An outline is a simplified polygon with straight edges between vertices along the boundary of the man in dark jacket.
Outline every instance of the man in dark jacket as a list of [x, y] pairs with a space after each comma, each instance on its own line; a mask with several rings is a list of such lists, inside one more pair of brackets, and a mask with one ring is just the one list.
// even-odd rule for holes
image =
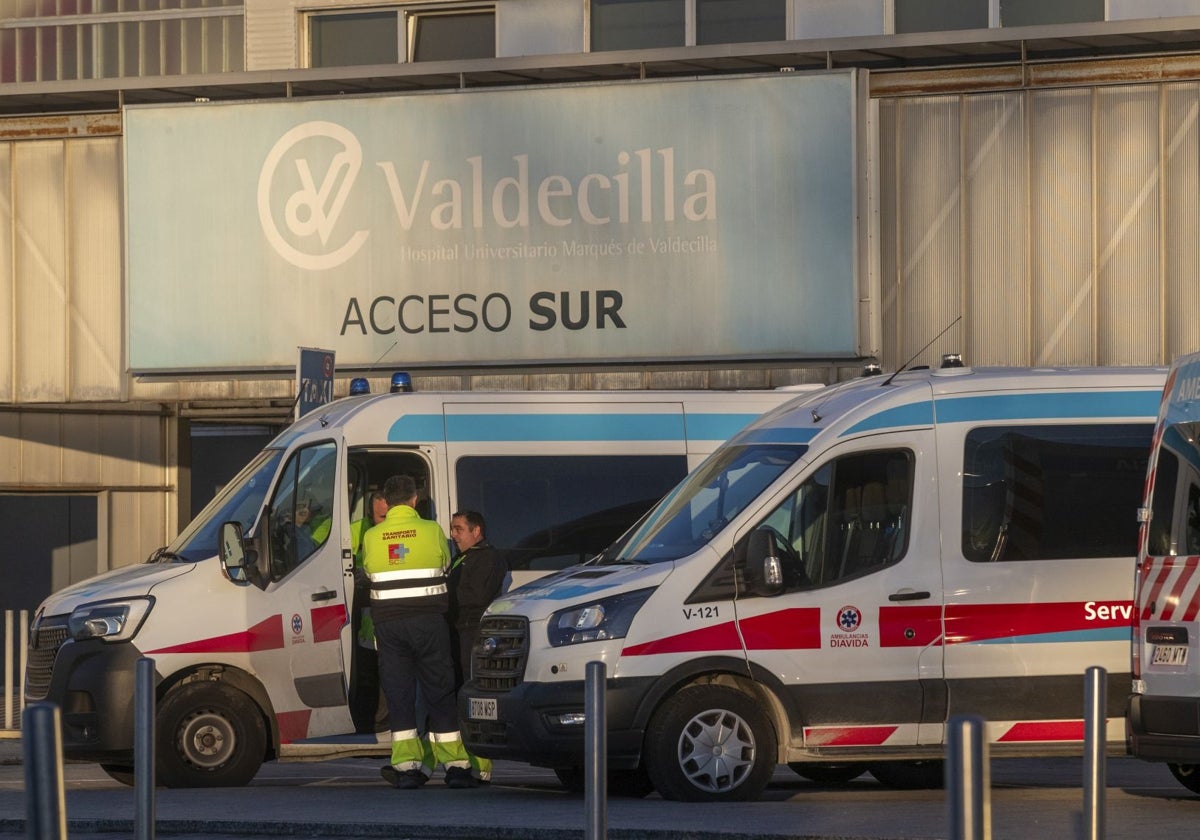
[[[456, 687], [459, 691], [471, 673], [473, 648], [479, 632], [479, 625], [483, 612], [502, 591], [508, 573], [507, 564], [486, 539], [484, 517], [476, 511], [465, 510], [453, 514], [449, 533], [459, 552], [452, 562], [448, 576], [450, 607], [448, 615], [455, 657]], [[492, 768], [490, 759], [470, 755], [470, 760], [476, 777], [482, 782], [489, 782]]]
[[452, 515], [450, 535], [459, 552], [451, 563], [448, 579], [450, 602], [449, 617], [455, 646], [457, 686], [461, 687], [471, 673], [471, 652], [478, 635], [479, 623], [483, 613], [493, 600], [501, 593], [508, 571], [505, 561], [488, 541], [485, 534], [486, 524], [482, 515], [477, 511], [465, 510]]

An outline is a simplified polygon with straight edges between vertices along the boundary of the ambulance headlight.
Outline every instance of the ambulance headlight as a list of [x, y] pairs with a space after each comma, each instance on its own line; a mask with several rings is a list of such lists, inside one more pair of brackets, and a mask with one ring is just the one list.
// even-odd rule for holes
[[549, 640], [552, 647], [625, 637], [636, 614], [654, 590], [650, 588], [619, 595], [583, 605], [575, 606], [552, 613], [548, 627]]
[[109, 642], [124, 641], [133, 637], [153, 606], [153, 598], [136, 598], [131, 599], [90, 604], [79, 607], [69, 617], [68, 626], [71, 637], [78, 641], [95, 638], [100, 638]]

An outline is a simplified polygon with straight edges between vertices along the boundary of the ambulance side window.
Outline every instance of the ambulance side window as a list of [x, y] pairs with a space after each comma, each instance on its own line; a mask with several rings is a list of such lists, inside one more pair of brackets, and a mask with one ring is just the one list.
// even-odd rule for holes
[[1159, 556], [1173, 555], [1178, 553], [1176, 543], [1173, 537], [1173, 527], [1177, 486], [1179, 475], [1179, 458], [1168, 449], [1162, 448], [1159, 452], [1156, 470], [1155, 483], [1151, 503], [1152, 511], [1146, 550], [1150, 555]]
[[913, 460], [912, 452], [898, 450], [850, 454], [823, 465], [757, 527], [772, 529], [795, 553], [783, 559], [785, 584], [789, 589], [826, 586], [869, 574], [897, 562], [905, 553], [911, 523]]
[[963, 457], [962, 552], [967, 561], [996, 562], [1132, 556], [1136, 550], [1138, 525], [1135, 513], [1140, 503], [1153, 428], [1148, 424], [1079, 424], [982, 427], [967, 432]]
[[271, 502], [269, 528], [271, 577], [274, 581], [283, 578], [310, 556], [328, 539], [332, 526], [336, 453], [336, 444], [329, 442], [302, 449], [293, 454], [285, 465]]

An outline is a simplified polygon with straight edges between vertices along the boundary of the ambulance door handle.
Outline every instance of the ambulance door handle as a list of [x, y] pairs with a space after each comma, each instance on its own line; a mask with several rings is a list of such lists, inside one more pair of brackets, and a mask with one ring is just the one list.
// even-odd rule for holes
[[333, 590], [324, 590], [326, 591], [316, 592], [311, 595], [311, 600], [318, 602], [332, 599], [337, 597], [337, 592]]
[[889, 601], [897, 602], [910, 601], [928, 599], [931, 597], [931, 593], [927, 591], [916, 591], [906, 588], [889, 595]]

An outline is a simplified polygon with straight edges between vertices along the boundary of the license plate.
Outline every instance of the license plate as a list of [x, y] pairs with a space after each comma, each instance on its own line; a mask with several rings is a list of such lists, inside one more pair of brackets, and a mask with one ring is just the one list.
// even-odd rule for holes
[[1155, 645], [1152, 660], [1152, 665], [1182, 666], [1186, 664], [1189, 647], [1181, 645]]
[[497, 702], [495, 699], [475, 698], [469, 698], [469, 718], [475, 720], [489, 720], [494, 721], [498, 719], [497, 710]]

